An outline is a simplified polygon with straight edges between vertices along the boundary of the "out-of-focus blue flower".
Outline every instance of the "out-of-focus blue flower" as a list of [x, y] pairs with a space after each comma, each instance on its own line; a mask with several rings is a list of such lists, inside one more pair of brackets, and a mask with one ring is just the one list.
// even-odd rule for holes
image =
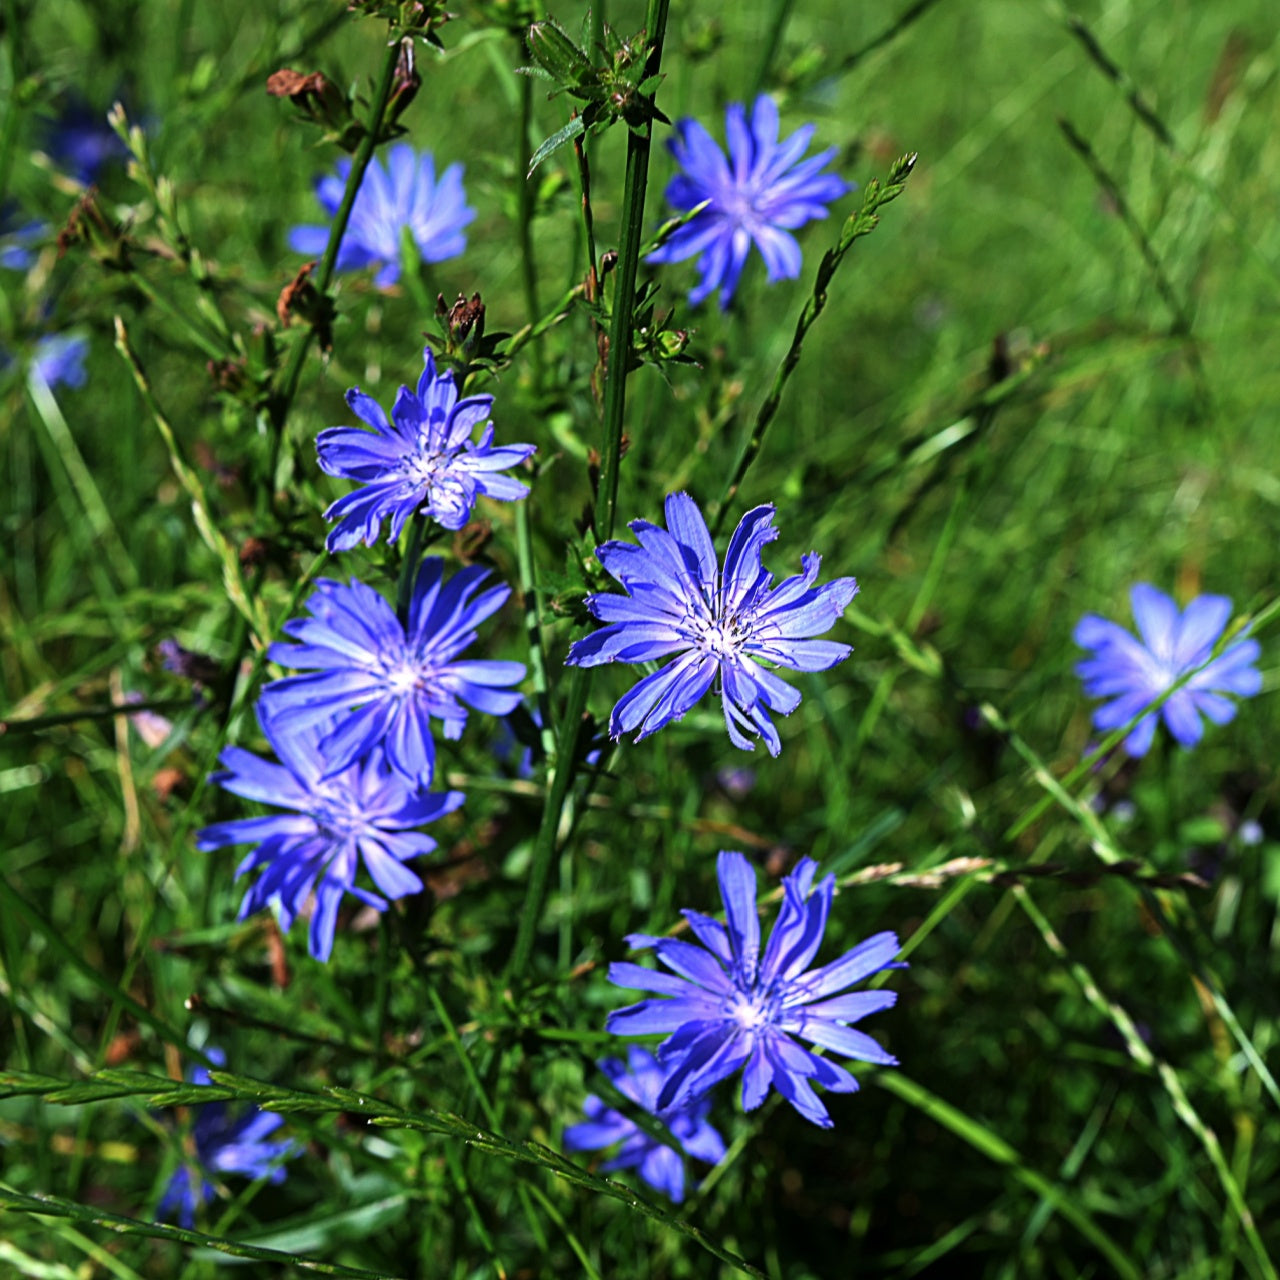
[[[192, 1134], [195, 1150], [194, 1163], [181, 1165], [173, 1175], [156, 1212], [161, 1219], [177, 1216], [181, 1226], [192, 1228], [197, 1207], [213, 1198], [215, 1191], [212, 1179], [219, 1175], [236, 1174], [252, 1179], [267, 1177], [272, 1184], [282, 1183], [287, 1173], [281, 1161], [298, 1153], [298, 1145], [291, 1141], [268, 1142], [264, 1140], [284, 1123], [284, 1117], [255, 1107], [237, 1116], [230, 1115], [224, 1102], [211, 1102], [195, 1107]], [[198, 1066], [187, 1074], [192, 1083], [206, 1085], [212, 1083], [207, 1069]], [[219, 1066], [225, 1065], [225, 1056], [220, 1049], [206, 1048], [206, 1055]]]
[[11, 270], [27, 270], [34, 264], [36, 255], [30, 246], [40, 242], [48, 233], [47, 225], [37, 220], [29, 221], [20, 225], [14, 223], [14, 206], [6, 203], [0, 210], [0, 267]]
[[756, 99], [749, 123], [744, 105], [732, 102], [725, 113], [729, 159], [701, 124], [692, 119], [681, 119], [668, 146], [683, 171], [668, 184], [666, 198], [677, 211], [686, 211], [709, 199], [710, 205], [672, 235], [668, 242], [648, 257], [648, 262], [671, 263], [699, 255], [700, 282], [688, 295], [694, 306], [719, 287], [721, 310], [728, 308], [753, 241], [764, 259], [770, 282], [798, 277], [802, 263], [801, 250], [790, 230], [828, 214], [827, 204], [853, 189], [835, 174], [821, 172], [835, 155], [834, 147], [800, 162], [814, 132], [814, 125], [804, 125], [782, 143], [778, 141], [779, 115], [773, 100], [763, 94]]
[[754, 746], [745, 734], [760, 735], [774, 757], [782, 745], [768, 710], [790, 714], [800, 702], [801, 694], [760, 663], [765, 662], [805, 672], [824, 671], [848, 656], [851, 646], [811, 639], [834, 625], [859, 589], [854, 578], [842, 578], [815, 588], [821, 557], [811, 552], [802, 558], [803, 572], [773, 587], [773, 576], [761, 566], [762, 547], [777, 537], [771, 504], [749, 510], [733, 534], [721, 573], [707, 525], [690, 496], [680, 492], [665, 499], [667, 531], [640, 519], [629, 524], [641, 545], [610, 540], [596, 549], [598, 560], [629, 594], [601, 593], [586, 598], [591, 613], [609, 625], [571, 645], [568, 665], [594, 666], [610, 662], [642, 663], [676, 655], [672, 662], [640, 681], [614, 706], [609, 727], [612, 738], [634, 731], [636, 742], [682, 716], [717, 683], [730, 740], [745, 751]]
[[95, 181], [104, 165], [113, 160], [122, 160], [129, 154], [126, 146], [108, 123], [105, 114], [95, 110], [81, 99], [73, 99], [67, 103], [57, 119], [49, 123], [46, 129], [45, 148], [54, 161], [64, 170], [86, 185]]
[[32, 370], [51, 388], [60, 385], [76, 388], [83, 386], [88, 378], [83, 364], [89, 350], [88, 340], [83, 336], [68, 333], [64, 334], [48, 334], [38, 339], [32, 363]]
[[476, 627], [498, 609], [511, 594], [507, 585], [494, 587], [470, 599], [489, 572], [478, 566], [464, 567], [445, 582], [441, 558], [427, 557], [418, 571], [408, 609], [408, 627], [403, 626], [382, 596], [364, 584], [320, 580], [306, 606], [312, 617], [286, 622], [284, 631], [301, 644], [273, 643], [268, 656], [283, 665], [310, 672], [269, 683], [262, 696], [282, 731], [335, 720], [319, 743], [329, 777], [381, 745], [389, 764], [410, 780], [428, 786], [434, 774], [435, 751], [430, 718], [441, 719], [445, 738], [458, 739], [468, 718], [463, 702], [487, 714], [506, 715], [521, 701], [520, 693], [509, 688], [524, 679], [525, 667], [518, 662], [456, 659], [477, 637]]
[[830, 874], [811, 892], [818, 863], [805, 857], [783, 881], [784, 901], [762, 957], [755, 873], [741, 852], [720, 852], [717, 872], [727, 915], [727, 927], [693, 910], [683, 912], [701, 946], [677, 939], [630, 934], [628, 942], [637, 948], [652, 948], [671, 974], [623, 961], [610, 965], [609, 980], [617, 986], [654, 992], [666, 999], [650, 998], [608, 1015], [607, 1030], [626, 1035], [669, 1033], [657, 1054], [668, 1074], [656, 1102], [659, 1110], [684, 1107], [738, 1070], [743, 1068], [742, 1105], [748, 1111], [762, 1104], [771, 1084], [807, 1119], [825, 1128], [833, 1124], [810, 1081], [836, 1092], [855, 1092], [858, 1083], [846, 1069], [801, 1047], [797, 1038], [847, 1057], [889, 1066], [897, 1063], [875, 1040], [847, 1025], [893, 1005], [897, 995], [889, 990], [842, 994], [848, 987], [894, 965], [899, 943], [893, 932], [879, 933], [822, 968], [806, 971], [821, 943], [836, 883]]
[[[338, 522], [325, 543], [331, 553], [375, 542], [384, 518], [389, 520], [387, 542], [394, 542], [415, 510], [420, 509], [450, 531], [461, 529], [469, 520], [478, 495], [512, 502], [527, 496], [528, 485], [498, 472], [519, 464], [536, 450], [532, 444], [493, 447], [494, 428], [489, 419], [493, 396], [481, 395], [458, 399], [452, 371], [438, 374], [431, 349], [424, 350], [425, 366], [415, 392], [401, 385], [389, 422], [381, 406], [357, 388], [346, 393], [352, 411], [373, 430], [342, 426], [322, 431], [316, 440], [320, 467], [329, 474], [359, 481], [364, 486], [333, 503], [325, 513], [326, 519]], [[472, 439], [476, 427], [484, 425], [479, 441]]]
[[[377, 264], [380, 268], [374, 282], [379, 287], [388, 287], [400, 279], [402, 232], [408, 226], [423, 262], [437, 262], [460, 255], [466, 247], [465, 227], [475, 218], [475, 211], [465, 203], [461, 164], [449, 165], [436, 181], [434, 159], [428, 151], [418, 155], [410, 145], [402, 143], [391, 147], [386, 170], [375, 157], [365, 172], [336, 261], [337, 270], [354, 270]], [[340, 204], [352, 163], [348, 158], [337, 161], [337, 176], [329, 175], [317, 180], [316, 195], [327, 216], [332, 219]], [[287, 238], [292, 249], [310, 256], [320, 256], [328, 245], [329, 227], [323, 224], [294, 227]]]
[[387, 765], [383, 750], [375, 748], [358, 762], [334, 771], [322, 751], [323, 726], [309, 725], [286, 730], [267, 709], [259, 708], [262, 730], [282, 763], [276, 765], [236, 746], [227, 747], [219, 758], [225, 768], [210, 779], [237, 795], [294, 812], [222, 822], [206, 827], [197, 834], [197, 847], [203, 851], [254, 842], [258, 845], [237, 867], [237, 878], [257, 868], [265, 868], [243, 899], [238, 918], [274, 905], [282, 928], [287, 932], [314, 886], [316, 901], [308, 938], [310, 955], [325, 962], [331, 955], [339, 903], [346, 892], [382, 912], [388, 902], [355, 884], [360, 861], [387, 900], [421, 892], [423, 882], [403, 863], [433, 850], [437, 842], [415, 828], [455, 810], [465, 801], [461, 792], [427, 792]]
[[[1224, 596], [1200, 595], [1180, 614], [1173, 600], [1150, 584], [1138, 583], [1131, 588], [1131, 603], [1142, 641], [1114, 622], [1091, 614], [1083, 616], [1073, 632], [1076, 645], [1095, 652], [1076, 667], [1088, 696], [1111, 699], [1093, 711], [1093, 726], [1104, 732], [1119, 728], [1139, 713], [1181, 677], [1207, 661], [1231, 616], [1232, 602]], [[1168, 729], [1183, 747], [1193, 747], [1202, 737], [1201, 713], [1217, 725], [1232, 720], [1237, 708], [1224, 694], [1246, 697], [1259, 693], [1262, 677], [1253, 665], [1261, 652], [1257, 641], [1245, 640], [1231, 646], [1178, 690], [1160, 709]], [[1123, 742], [1132, 756], [1145, 756], [1153, 740], [1159, 714], [1153, 712], [1143, 717]]]
[[642, 1180], [678, 1204], [684, 1199], [684, 1166], [676, 1145], [690, 1156], [716, 1165], [725, 1155], [725, 1145], [720, 1134], [705, 1120], [711, 1105], [709, 1098], [698, 1099], [687, 1107], [658, 1113], [657, 1100], [667, 1073], [650, 1052], [639, 1046], [628, 1046], [628, 1063], [614, 1057], [597, 1063], [614, 1087], [668, 1127], [673, 1139], [672, 1145], [657, 1141], [627, 1117], [591, 1093], [584, 1101], [585, 1122], [568, 1127], [562, 1135], [566, 1151], [600, 1150], [622, 1142], [620, 1151], [600, 1166], [603, 1173], [637, 1167]]

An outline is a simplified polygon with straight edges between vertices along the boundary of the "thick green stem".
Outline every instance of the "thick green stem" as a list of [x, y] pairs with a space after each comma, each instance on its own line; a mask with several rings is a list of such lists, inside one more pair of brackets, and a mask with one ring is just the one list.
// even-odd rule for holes
[[[637, 274], [643, 241], [644, 206], [650, 150], [650, 130], [630, 133], [623, 193], [622, 230], [615, 279], [608, 365], [604, 395], [602, 464], [595, 509], [596, 536], [601, 542], [612, 535], [615, 519], [628, 360], [631, 344]], [[550, 765], [548, 792], [534, 849], [527, 890], [518, 925], [517, 938], [507, 970], [507, 979], [527, 972], [557, 850], [557, 839], [577, 768], [579, 739], [590, 683], [590, 670], [577, 666], [570, 676], [563, 714], [556, 727], [556, 754]], [[649, 75], [658, 74], [669, 0], [650, 0], [646, 27], [651, 40]]]

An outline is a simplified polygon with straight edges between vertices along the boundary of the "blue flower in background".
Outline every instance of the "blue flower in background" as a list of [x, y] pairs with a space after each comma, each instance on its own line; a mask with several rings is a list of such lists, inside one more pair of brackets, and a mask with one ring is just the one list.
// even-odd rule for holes
[[725, 1145], [720, 1134], [705, 1120], [711, 1104], [709, 1099], [701, 1099], [684, 1108], [659, 1113], [656, 1104], [666, 1073], [652, 1053], [639, 1046], [629, 1046], [627, 1064], [617, 1058], [606, 1058], [597, 1064], [615, 1087], [645, 1111], [658, 1117], [671, 1131], [673, 1146], [657, 1141], [631, 1120], [592, 1093], [583, 1102], [587, 1121], [566, 1128], [563, 1138], [566, 1151], [600, 1150], [622, 1142], [620, 1151], [600, 1166], [602, 1173], [637, 1167], [642, 1180], [678, 1204], [684, 1199], [684, 1166], [676, 1145], [690, 1156], [716, 1165], [725, 1155]]
[[[409, 228], [423, 262], [437, 262], [460, 255], [466, 247], [465, 227], [475, 218], [475, 211], [466, 204], [462, 182], [463, 166], [451, 164], [436, 181], [434, 159], [428, 151], [419, 156], [410, 145], [402, 143], [391, 147], [386, 170], [375, 157], [365, 172], [336, 261], [337, 270], [357, 270], [374, 264], [380, 267], [374, 283], [379, 287], [389, 287], [399, 279], [403, 228]], [[327, 216], [333, 218], [340, 204], [352, 161], [344, 157], [337, 162], [337, 176], [327, 175], [316, 182], [316, 195]], [[288, 238], [289, 248], [315, 258], [328, 246], [329, 226], [308, 225], [292, 228]]]
[[418, 571], [409, 605], [407, 629], [380, 594], [356, 580], [347, 585], [322, 578], [306, 606], [312, 617], [286, 622], [284, 632], [302, 643], [271, 645], [270, 660], [311, 673], [271, 682], [262, 695], [282, 731], [335, 720], [319, 743], [329, 777], [381, 745], [390, 765], [412, 781], [429, 786], [434, 772], [435, 752], [430, 719], [443, 720], [445, 738], [458, 739], [468, 718], [464, 702], [486, 714], [507, 715], [522, 700], [519, 692], [507, 688], [523, 680], [526, 668], [516, 661], [455, 660], [477, 637], [476, 627], [505, 603], [511, 590], [503, 584], [470, 599], [489, 572], [478, 566], [465, 567], [444, 582], [442, 559], [429, 556]]
[[71, 334], [48, 334], [38, 340], [32, 363], [32, 370], [51, 388], [60, 385], [76, 388], [83, 386], [87, 379], [84, 361], [89, 349], [88, 340], [82, 336]]
[[31, 247], [45, 238], [48, 233], [47, 225], [35, 219], [15, 226], [13, 205], [6, 204], [0, 208], [0, 267], [11, 270], [26, 271], [34, 264], [36, 256]]
[[850, 986], [892, 966], [900, 945], [892, 932], [879, 933], [822, 968], [805, 972], [821, 944], [836, 883], [830, 874], [811, 892], [818, 863], [805, 857], [783, 881], [784, 900], [762, 958], [754, 871], [741, 852], [720, 852], [717, 870], [728, 926], [691, 910], [683, 912], [700, 944], [636, 934], [627, 939], [633, 947], [652, 948], [672, 975], [624, 961], [610, 965], [609, 980], [620, 987], [651, 991], [667, 999], [648, 999], [608, 1015], [607, 1030], [623, 1035], [669, 1034], [657, 1053], [668, 1074], [657, 1100], [659, 1110], [685, 1107], [738, 1070], [743, 1068], [742, 1105], [748, 1111], [762, 1104], [771, 1084], [808, 1120], [828, 1128], [832, 1122], [810, 1081], [836, 1092], [855, 1092], [858, 1083], [846, 1069], [801, 1047], [796, 1038], [854, 1059], [894, 1066], [897, 1060], [868, 1036], [845, 1025], [891, 1006], [897, 998], [892, 991], [845, 992]]
[[128, 154], [127, 147], [107, 122], [105, 113], [96, 111], [81, 99], [74, 99], [67, 103], [57, 120], [48, 123], [45, 130], [45, 149], [59, 166], [86, 186], [93, 183], [107, 162], [124, 159]]
[[[255, 1107], [238, 1116], [229, 1115], [224, 1102], [210, 1102], [193, 1108], [192, 1137], [195, 1149], [194, 1163], [181, 1165], [173, 1175], [156, 1212], [162, 1220], [176, 1214], [182, 1227], [192, 1228], [198, 1206], [214, 1198], [213, 1177], [234, 1173], [252, 1179], [266, 1177], [275, 1185], [285, 1180], [286, 1172], [281, 1162], [298, 1152], [298, 1145], [291, 1141], [268, 1142], [264, 1140], [284, 1123], [284, 1117]], [[192, 1082], [203, 1086], [212, 1083], [207, 1069], [198, 1066], [187, 1074]], [[217, 1048], [207, 1048], [205, 1054], [219, 1066], [225, 1065], [225, 1055]]]
[[360, 861], [387, 900], [421, 892], [423, 882], [403, 863], [433, 850], [437, 841], [414, 829], [455, 810], [464, 802], [463, 793], [423, 791], [387, 765], [383, 751], [375, 749], [358, 763], [333, 772], [320, 748], [325, 726], [307, 726], [287, 732], [266, 710], [260, 711], [262, 730], [282, 763], [274, 764], [236, 746], [227, 747], [219, 757], [226, 770], [213, 774], [211, 780], [237, 795], [294, 812], [215, 823], [197, 833], [197, 847], [203, 851], [253, 842], [258, 846], [240, 863], [235, 876], [266, 868], [244, 897], [238, 918], [275, 905], [282, 930], [288, 932], [314, 886], [316, 901], [307, 942], [312, 957], [327, 962], [333, 945], [338, 907], [346, 892], [381, 912], [388, 902], [354, 883]]
[[[424, 350], [425, 367], [414, 393], [402, 385], [393, 407], [390, 422], [378, 403], [356, 388], [347, 392], [347, 404], [373, 432], [342, 426], [322, 431], [316, 440], [320, 466], [326, 473], [359, 481], [363, 487], [331, 504], [325, 519], [339, 521], [325, 542], [330, 552], [346, 550], [361, 543], [374, 544], [384, 518], [389, 520], [387, 542], [394, 542], [415, 510], [420, 509], [450, 531], [464, 527], [480, 494], [501, 501], [518, 501], [529, 493], [526, 483], [497, 473], [522, 462], [536, 450], [532, 444], [493, 447], [494, 428], [489, 419], [493, 396], [479, 395], [459, 400], [452, 372], [437, 374], [432, 351]], [[474, 430], [484, 424], [480, 440], [472, 440]]]
[[[1226, 596], [1202, 595], [1193, 600], [1181, 614], [1171, 598], [1147, 583], [1132, 586], [1131, 605], [1142, 641], [1116, 623], [1089, 613], [1075, 627], [1073, 639], [1081, 647], [1095, 652], [1076, 667], [1088, 696], [1111, 699], [1093, 711], [1093, 725], [1104, 733], [1123, 726], [1184, 675], [1206, 662], [1230, 619], [1232, 604]], [[1145, 756], [1152, 742], [1160, 713], [1173, 737], [1184, 747], [1193, 747], [1202, 737], [1201, 713], [1217, 725], [1232, 720], [1237, 708], [1224, 694], [1248, 697], [1259, 692], [1263, 680], [1254, 666], [1261, 650], [1255, 640], [1245, 640], [1232, 645], [1172, 695], [1159, 710], [1143, 717], [1123, 742], [1130, 756]]]
[[834, 147], [800, 162], [815, 130], [806, 124], [780, 144], [778, 109], [770, 97], [757, 97], [748, 123], [744, 105], [732, 102], [725, 113], [729, 159], [702, 125], [692, 119], [682, 119], [675, 125], [677, 137], [667, 143], [682, 170], [668, 185], [665, 198], [677, 211], [686, 211], [709, 199], [711, 203], [647, 258], [650, 263], [672, 263], [699, 255], [700, 282], [688, 295], [694, 306], [719, 287], [721, 310], [728, 308], [753, 241], [764, 259], [770, 283], [799, 276], [802, 260], [800, 248], [790, 230], [829, 214], [826, 205], [853, 189], [835, 174], [821, 172], [835, 155]]
[[814, 552], [802, 557], [803, 572], [774, 587], [772, 575], [761, 566], [762, 547], [777, 537], [771, 504], [747, 512], [732, 536], [721, 574], [708, 527], [690, 496], [681, 492], [666, 497], [667, 531], [640, 519], [630, 524], [641, 546], [610, 540], [596, 549], [598, 560], [629, 594], [601, 593], [586, 598], [591, 614], [609, 625], [571, 645], [568, 665], [594, 666], [609, 662], [643, 663], [675, 655], [674, 660], [636, 684], [614, 707], [609, 725], [612, 738], [634, 731], [636, 742], [682, 716], [716, 683], [731, 742], [749, 751], [754, 744], [743, 734], [760, 735], [773, 756], [779, 754], [781, 742], [768, 710], [790, 714], [802, 696], [760, 662], [808, 672], [825, 670], [849, 656], [851, 647], [810, 638], [830, 629], [859, 590], [854, 578], [843, 578], [815, 588], [821, 558]]

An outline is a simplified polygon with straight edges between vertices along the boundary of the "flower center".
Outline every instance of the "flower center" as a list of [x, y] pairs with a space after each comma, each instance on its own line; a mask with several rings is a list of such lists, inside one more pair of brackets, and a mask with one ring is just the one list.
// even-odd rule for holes
[[725, 1017], [744, 1032], [752, 1033], [770, 1025], [776, 1020], [778, 1009], [778, 1000], [770, 991], [749, 992], [737, 990], [722, 1004], [722, 1011]]
[[321, 791], [315, 795], [311, 814], [323, 836], [335, 843], [341, 843], [359, 834], [366, 825], [363, 815], [356, 809], [353, 796], [339, 789]]
[[713, 656], [719, 661], [733, 658], [740, 654], [748, 638], [749, 628], [745, 620], [738, 615], [725, 619], [695, 616], [688, 620], [695, 646], [702, 652]]
[[384, 675], [388, 692], [397, 697], [406, 697], [424, 688], [426, 683], [426, 672], [406, 657], [401, 659], [397, 664], [388, 668]]
[[447, 466], [448, 459], [447, 455], [420, 451], [405, 458], [400, 465], [402, 471], [408, 481], [416, 487], [429, 489], [437, 482], [442, 463]]

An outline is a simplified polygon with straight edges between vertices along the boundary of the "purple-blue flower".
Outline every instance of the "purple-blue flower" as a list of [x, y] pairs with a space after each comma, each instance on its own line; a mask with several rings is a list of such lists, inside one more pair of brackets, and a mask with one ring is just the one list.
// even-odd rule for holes
[[[326, 519], [338, 522], [325, 543], [332, 553], [375, 542], [384, 519], [389, 520], [387, 542], [394, 542], [416, 509], [453, 531], [464, 527], [480, 494], [500, 501], [516, 501], [528, 495], [528, 485], [498, 472], [520, 464], [536, 450], [534, 445], [521, 444], [493, 447], [494, 428], [489, 419], [493, 396], [479, 395], [459, 399], [452, 372], [438, 374], [430, 348], [424, 351], [425, 366], [415, 392], [401, 385], [389, 420], [380, 405], [357, 388], [346, 393], [349, 407], [372, 431], [343, 426], [322, 431], [316, 440], [320, 467], [329, 474], [359, 481], [363, 487], [334, 502], [325, 513]], [[472, 439], [477, 426], [483, 428], [479, 441]]]
[[36, 256], [31, 247], [45, 238], [49, 230], [47, 225], [37, 220], [28, 221], [19, 225], [14, 225], [14, 205], [6, 204], [0, 207], [0, 267], [11, 270], [27, 270], [34, 264]]
[[125, 159], [129, 150], [107, 121], [106, 114], [94, 109], [81, 99], [75, 98], [68, 102], [57, 119], [48, 123], [45, 130], [45, 149], [60, 167], [85, 185], [93, 183], [107, 162]]
[[694, 306], [719, 287], [721, 310], [729, 306], [753, 241], [764, 259], [770, 282], [798, 277], [802, 263], [801, 250], [790, 230], [828, 214], [827, 204], [853, 189], [836, 174], [821, 172], [836, 154], [833, 147], [800, 162], [815, 130], [806, 124], [780, 143], [777, 105], [766, 94], [757, 97], [748, 122], [744, 105], [732, 102], [725, 112], [729, 159], [703, 126], [691, 118], [682, 119], [675, 126], [677, 137], [667, 143], [682, 170], [668, 185], [665, 198], [677, 211], [686, 211], [707, 200], [712, 202], [647, 258], [654, 263], [678, 262], [699, 254], [700, 281], [688, 297]]
[[720, 852], [717, 868], [728, 926], [692, 910], [682, 912], [701, 944], [637, 934], [626, 939], [635, 948], [652, 948], [671, 974], [623, 961], [610, 965], [609, 980], [620, 987], [650, 991], [664, 998], [650, 998], [608, 1015], [607, 1030], [622, 1035], [668, 1034], [657, 1054], [668, 1074], [657, 1099], [658, 1110], [684, 1107], [742, 1068], [742, 1106], [748, 1111], [762, 1104], [772, 1084], [807, 1119], [825, 1128], [833, 1124], [811, 1081], [835, 1092], [855, 1092], [858, 1083], [845, 1068], [800, 1046], [799, 1039], [854, 1059], [885, 1065], [897, 1063], [875, 1040], [848, 1025], [894, 1004], [894, 991], [846, 992], [850, 986], [894, 965], [899, 943], [893, 932], [881, 932], [820, 969], [807, 970], [821, 944], [835, 887], [833, 874], [812, 888], [818, 863], [805, 857], [783, 881], [784, 901], [762, 956], [754, 870], [740, 852]]
[[[475, 211], [465, 203], [461, 164], [451, 164], [436, 180], [434, 160], [430, 152], [419, 154], [409, 145], [401, 142], [390, 149], [386, 168], [374, 157], [365, 173], [337, 257], [337, 270], [355, 270], [376, 264], [380, 268], [374, 282], [379, 288], [393, 285], [400, 277], [403, 230], [409, 228], [423, 262], [435, 263], [461, 254], [466, 246], [465, 227], [475, 218]], [[352, 162], [348, 158], [337, 161], [337, 176], [327, 175], [316, 182], [316, 195], [327, 216], [332, 219], [340, 205]], [[320, 256], [327, 246], [330, 228], [325, 224], [294, 227], [288, 237], [289, 248], [310, 256]]]
[[637, 1167], [642, 1180], [678, 1204], [684, 1200], [684, 1164], [677, 1147], [687, 1155], [716, 1165], [725, 1155], [725, 1145], [720, 1134], [706, 1120], [711, 1104], [709, 1098], [697, 1099], [690, 1106], [659, 1113], [656, 1104], [666, 1073], [655, 1057], [641, 1046], [629, 1045], [627, 1064], [617, 1057], [601, 1060], [597, 1065], [619, 1091], [668, 1127], [674, 1141], [670, 1144], [657, 1141], [626, 1116], [590, 1093], [583, 1102], [586, 1121], [566, 1128], [563, 1140], [566, 1151], [600, 1150], [622, 1142], [620, 1151], [600, 1166], [602, 1173]]
[[[287, 1174], [281, 1161], [298, 1153], [298, 1145], [291, 1141], [268, 1142], [264, 1140], [284, 1123], [284, 1117], [255, 1107], [238, 1115], [230, 1115], [224, 1102], [211, 1102], [193, 1108], [192, 1136], [195, 1152], [192, 1163], [183, 1163], [173, 1174], [156, 1212], [161, 1220], [176, 1215], [182, 1227], [192, 1228], [198, 1206], [212, 1199], [215, 1193], [214, 1179], [219, 1175], [236, 1174], [252, 1179], [267, 1177], [273, 1185], [282, 1182]], [[198, 1066], [187, 1074], [193, 1083], [205, 1085], [212, 1083], [207, 1069]], [[219, 1066], [225, 1065], [225, 1056], [220, 1049], [208, 1048], [205, 1054]]]
[[[237, 878], [261, 867], [263, 873], [247, 891], [238, 918], [275, 905], [282, 930], [288, 931], [314, 888], [316, 901], [308, 939], [310, 955], [325, 962], [331, 954], [339, 905], [346, 892], [381, 912], [390, 900], [420, 892], [424, 884], [404, 863], [436, 848], [435, 840], [415, 829], [458, 808], [465, 798], [459, 791], [427, 792], [387, 765], [384, 752], [376, 747], [358, 762], [334, 771], [321, 748], [325, 726], [311, 725], [287, 729], [260, 703], [260, 724], [281, 763], [274, 764], [236, 746], [227, 747], [219, 758], [225, 768], [210, 779], [232, 793], [292, 812], [222, 822], [206, 827], [197, 834], [197, 847], [204, 852], [236, 844], [255, 843], [257, 847], [238, 865]], [[356, 874], [361, 861], [385, 899], [356, 885]]]
[[[1074, 642], [1094, 655], [1076, 666], [1088, 696], [1110, 699], [1093, 711], [1093, 725], [1104, 733], [1125, 725], [1180, 678], [1207, 662], [1231, 615], [1231, 600], [1220, 595], [1197, 596], [1181, 614], [1173, 600], [1150, 584], [1138, 583], [1131, 588], [1132, 609], [1142, 640], [1114, 622], [1089, 613], [1082, 618], [1074, 630]], [[1260, 692], [1262, 677], [1253, 665], [1261, 652], [1257, 642], [1250, 639], [1229, 646], [1221, 655], [1190, 678], [1159, 710], [1142, 717], [1123, 743], [1130, 756], [1144, 756], [1151, 746], [1160, 713], [1174, 738], [1184, 747], [1193, 747], [1203, 735], [1201, 713], [1217, 725], [1232, 720], [1237, 708], [1224, 694], [1248, 697]]]
[[721, 573], [707, 524], [689, 495], [677, 492], [665, 500], [667, 531], [640, 519], [629, 524], [641, 545], [610, 540], [596, 549], [598, 560], [629, 594], [601, 593], [586, 598], [591, 614], [609, 625], [574, 643], [566, 660], [569, 665], [594, 666], [609, 662], [642, 663], [673, 656], [672, 661], [634, 686], [614, 707], [609, 725], [612, 738], [634, 731], [636, 742], [684, 715], [713, 685], [717, 686], [730, 739], [738, 748], [753, 749], [747, 734], [760, 736], [774, 757], [782, 745], [768, 711], [791, 714], [802, 695], [762, 663], [808, 672], [824, 671], [850, 655], [850, 646], [810, 638], [830, 629], [859, 590], [854, 578], [841, 578], [815, 588], [821, 557], [811, 552], [802, 558], [803, 572], [773, 587], [773, 576], [761, 566], [762, 547], [777, 537], [771, 504], [749, 510], [733, 533]]
[[466, 704], [489, 715], [507, 715], [522, 699], [511, 687], [524, 679], [525, 668], [519, 662], [457, 659], [477, 637], [476, 627], [501, 607], [511, 593], [507, 585], [496, 586], [471, 599], [489, 571], [469, 565], [444, 581], [442, 559], [428, 556], [418, 571], [407, 612], [407, 628], [379, 593], [354, 579], [349, 585], [322, 578], [306, 606], [312, 617], [288, 621], [282, 629], [300, 644], [273, 643], [268, 656], [280, 664], [310, 673], [271, 682], [262, 696], [283, 731], [333, 720], [319, 744], [329, 777], [381, 745], [389, 764], [410, 780], [428, 786], [434, 774], [435, 750], [430, 720], [441, 719], [446, 739], [459, 738], [467, 720]]
[[46, 334], [38, 340], [32, 362], [32, 369], [50, 389], [61, 384], [75, 389], [83, 386], [88, 378], [83, 364], [89, 350], [88, 339], [79, 335], [66, 333]]

